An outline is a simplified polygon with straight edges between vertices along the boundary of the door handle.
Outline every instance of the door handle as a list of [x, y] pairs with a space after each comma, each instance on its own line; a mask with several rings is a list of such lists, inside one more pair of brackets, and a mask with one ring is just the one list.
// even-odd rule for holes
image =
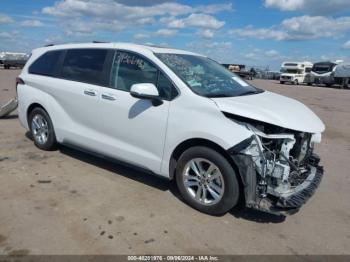
[[92, 96], [96, 96], [97, 94], [98, 93], [94, 90], [84, 90], [84, 94], [87, 95]]
[[102, 94], [101, 97], [103, 99], [112, 101], [116, 100], [116, 97], [114, 95], [106, 94]]

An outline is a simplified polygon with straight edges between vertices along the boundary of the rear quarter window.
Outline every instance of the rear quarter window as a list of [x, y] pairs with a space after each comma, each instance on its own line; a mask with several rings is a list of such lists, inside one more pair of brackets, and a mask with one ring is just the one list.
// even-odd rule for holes
[[43, 75], [50, 76], [54, 76], [56, 71], [59, 59], [62, 52], [63, 51], [50, 51], [45, 53], [36, 60], [33, 63], [29, 68], [28, 71], [31, 74]]
[[99, 85], [104, 85], [104, 66], [108, 51], [104, 49], [72, 49], [67, 51], [62, 67], [60, 77], [65, 79], [77, 81], [87, 83]]

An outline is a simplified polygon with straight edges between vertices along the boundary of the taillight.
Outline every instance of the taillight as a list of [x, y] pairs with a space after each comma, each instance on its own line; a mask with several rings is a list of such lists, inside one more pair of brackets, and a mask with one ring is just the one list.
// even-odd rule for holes
[[24, 85], [25, 83], [22, 78], [18, 77], [16, 79], [16, 97], [18, 93], [17, 90], [18, 84]]
[[24, 80], [19, 77], [17, 77], [16, 80], [16, 88], [18, 84], [23, 84], [24, 86], [25, 82], [23, 81]]
[[18, 77], [16, 77], [16, 87], [18, 84], [23, 85], [24, 85], [24, 82], [22, 78]]

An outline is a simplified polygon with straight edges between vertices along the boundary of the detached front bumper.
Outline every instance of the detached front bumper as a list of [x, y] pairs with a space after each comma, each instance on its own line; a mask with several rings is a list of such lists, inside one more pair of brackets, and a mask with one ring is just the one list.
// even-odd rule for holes
[[239, 154], [233, 154], [230, 152], [231, 157], [237, 166], [244, 186], [245, 202], [247, 207], [270, 213], [277, 215], [291, 215], [299, 211], [299, 210], [311, 197], [315, 192], [321, 182], [324, 172], [323, 167], [319, 165], [320, 158], [315, 154], [311, 156], [309, 161], [310, 169], [308, 176], [305, 181], [296, 187], [292, 191], [278, 197], [268, 194], [264, 197], [259, 196], [258, 174], [255, 170], [253, 161], [249, 155]]
[[299, 184], [300, 190], [296, 189], [295, 193], [285, 197], [280, 197], [277, 201], [275, 205], [280, 208], [294, 209], [298, 209], [299, 208], [308, 201], [308, 200], [314, 193], [318, 187], [322, 179], [323, 175], [323, 167], [314, 167], [314, 174], [310, 174], [308, 178], [305, 181], [305, 182], [300, 185]]

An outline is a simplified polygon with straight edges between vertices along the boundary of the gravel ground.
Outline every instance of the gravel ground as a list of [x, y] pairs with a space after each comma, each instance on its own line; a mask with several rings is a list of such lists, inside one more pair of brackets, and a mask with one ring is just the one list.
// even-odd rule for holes
[[[163, 180], [124, 166], [106, 161], [65, 147], [53, 152], [43, 152], [35, 147], [19, 123], [16, 112], [6, 119], [0, 119], [0, 254], [184, 254], [350, 254], [350, 178], [349, 174], [350, 144], [350, 90], [342, 90], [302, 86], [280, 85], [277, 81], [252, 80], [256, 86], [298, 99], [312, 108], [326, 123], [327, 129], [323, 137], [323, 142], [317, 148], [325, 168], [325, 176], [317, 192], [298, 213], [285, 219], [250, 210], [235, 210], [221, 217], [214, 217], [199, 213], [186, 205], [180, 200], [174, 183]], [[15, 70], [0, 70], [0, 103], [4, 103], [15, 94], [15, 78], [19, 71]]]

